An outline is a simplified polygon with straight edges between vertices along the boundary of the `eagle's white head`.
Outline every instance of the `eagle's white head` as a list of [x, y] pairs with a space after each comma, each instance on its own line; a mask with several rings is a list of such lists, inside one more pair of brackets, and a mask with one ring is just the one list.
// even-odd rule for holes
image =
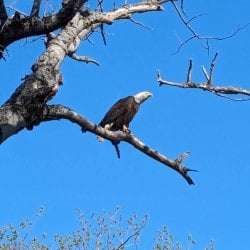
[[134, 96], [136, 102], [140, 104], [142, 103], [151, 96], [153, 95], [153, 94], [147, 91], [142, 91], [144, 92], [140, 92], [135, 95]]

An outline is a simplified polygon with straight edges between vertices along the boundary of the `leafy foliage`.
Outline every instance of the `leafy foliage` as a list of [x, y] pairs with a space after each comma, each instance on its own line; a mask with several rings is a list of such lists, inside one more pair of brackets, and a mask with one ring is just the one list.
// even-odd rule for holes
[[[52, 249], [79, 249], [88, 250], [92, 249], [99, 250], [111, 250], [138, 249], [141, 238], [141, 233], [146, 225], [148, 218], [147, 214], [140, 220], [136, 214], [134, 214], [127, 219], [124, 219], [118, 207], [113, 211], [104, 211], [101, 215], [93, 214], [88, 220], [83, 214], [80, 209], [77, 209], [80, 227], [77, 230], [70, 234], [64, 235], [55, 235], [52, 241], [50, 242], [45, 232], [40, 238], [31, 235], [31, 231], [38, 220], [44, 212], [44, 207], [41, 207], [36, 215], [34, 222], [26, 219], [20, 223], [18, 228], [11, 224], [0, 229], [0, 249], [6, 250], [31, 249], [47, 250]], [[158, 233], [154, 240], [154, 246], [149, 248], [155, 250], [182, 250], [186, 249], [191, 250], [195, 246], [196, 242], [190, 234], [187, 238], [187, 246], [184, 247], [182, 243], [178, 242], [175, 243], [173, 235], [169, 231], [165, 224], [162, 229]], [[214, 242], [212, 239], [210, 245], [204, 249], [206, 250], [214, 250]]]

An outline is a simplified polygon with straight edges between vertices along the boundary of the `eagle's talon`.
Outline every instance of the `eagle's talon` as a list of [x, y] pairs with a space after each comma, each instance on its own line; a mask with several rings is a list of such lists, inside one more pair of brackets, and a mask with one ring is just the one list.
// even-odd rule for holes
[[123, 125], [122, 131], [125, 133], [130, 134], [131, 132], [129, 128], [125, 125]]

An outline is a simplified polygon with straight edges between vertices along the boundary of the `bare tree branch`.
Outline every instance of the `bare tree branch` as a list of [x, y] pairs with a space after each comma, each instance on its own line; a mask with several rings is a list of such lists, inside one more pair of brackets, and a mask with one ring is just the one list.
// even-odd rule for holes
[[[11, 20], [4, 26], [0, 32], [0, 46], [2, 54], [6, 47], [13, 42], [26, 37], [37, 35], [46, 34], [55, 30], [63, 26], [71, 19], [80, 8], [87, 0], [76, 0], [78, 1], [69, 0], [65, 6], [56, 14], [51, 16], [44, 17], [41, 19], [37, 19], [37, 17], [30, 17], [22, 18], [17, 21]], [[77, 48], [82, 39], [86, 37], [86, 34], [90, 34], [90, 29], [94, 29], [100, 27], [104, 24], [112, 24], [115, 20], [124, 19], [128, 19], [132, 13], [142, 13], [152, 11], [160, 11], [164, 9], [160, 4], [168, 2], [170, 0], [152, 0], [150, 1], [143, 1], [116, 9], [112, 11], [106, 12], [97, 12], [81, 11], [82, 18], [84, 23], [91, 22], [88, 25], [88, 30], [83, 30], [82, 34], [78, 34], [78, 37], [75, 37], [78, 41], [76, 46]], [[25, 29], [20, 29], [20, 27], [25, 27]], [[72, 49], [71, 52], [75, 52]]]
[[83, 39], [87, 38], [90, 33], [95, 29], [102, 26], [103, 24], [107, 24], [111, 25], [114, 21], [124, 19], [130, 19], [132, 14], [138, 13], [142, 13], [154, 11], [161, 11], [165, 9], [158, 3], [164, 3], [170, 1], [168, 0], [164, 0], [159, 1], [155, 0], [150, 0], [152, 1], [142, 1], [134, 4], [123, 6], [123, 7], [106, 12], [84, 12], [80, 14], [83, 16], [79, 17], [86, 24], [77, 35], [71, 45], [70, 49], [70, 53], [74, 53], [77, 49], [80, 43]]
[[240, 26], [231, 34], [227, 36], [222, 37], [204, 36], [199, 35], [193, 28], [190, 24], [193, 20], [205, 14], [201, 14], [191, 18], [188, 20], [186, 20], [185, 16], [186, 16], [185, 12], [183, 10], [183, 0], [181, 3], [181, 9], [177, 6], [174, 0], [171, 0], [171, 2], [175, 9], [179, 17], [184, 24], [191, 33], [192, 34], [189, 38], [182, 42], [181, 43], [177, 49], [173, 54], [175, 54], [179, 52], [183, 46], [192, 40], [195, 39], [206, 41], [207, 46], [206, 48], [209, 52], [209, 40], [223, 40], [231, 38], [234, 36], [243, 29], [250, 24], [250, 23], [248, 23], [242, 26], [243, 27]]
[[192, 82], [192, 60], [189, 61], [189, 64], [187, 76], [187, 81], [182, 83], [168, 81], [162, 79], [159, 69], [157, 72], [157, 80], [160, 86], [165, 85], [177, 87], [182, 88], [194, 88], [203, 90], [208, 91], [221, 97], [227, 98], [234, 101], [245, 101], [249, 100], [249, 98], [245, 99], [246, 98], [234, 98], [227, 96], [230, 95], [241, 95], [250, 96], [250, 90], [235, 87], [229, 86], [218, 86], [213, 83], [212, 78], [214, 68], [216, 59], [218, 55], [218, 53], [216, 53], [211, 63], [210, 68], [209, 75], [207, 72], [204, 66], [202, 66], [202, 70], [204, 74], [206, 79], [206, 83], [198, 83]]
[[104, 27], [103, 23], [101, 24], [100, 25], [101, 34], [103, 41], [104, 45], [107, 46], [107, 44], [104, 32]]
[[80, 62], [93, 63], [98, 66], [100, 66], [100, 64], [95, 60], [91, 58], [84, 56], [80, 56], [74, 53], [70, 54], [72, 53], [67, 54], [73, 59], [76, 60]]
[[118, 158], [120, 158], [120, 151], [119, 146], [119, 142], [115, 141], [110, 142], [113, 144], [111, 145], [114, 145], [117, 155]]
[[211, 63], [210, 68], [209, 76], [207, 84], [210, 85], [212, 84], [212, 77], [215, 64], [216, 59], [218, 55], [218, 52], [216, 52], [214, 57]]
[[178, 157], [174, 160], [172, 160], [155, 150], [151, 148], [145, 144], [133, 135], [121, 132], [121, 131], [117, 132], [113, 132], [105, 129], [89, 121], [85, 118], [74, 111], [64, 106], [60, 105], [48, 105], [50, 106], [45, 106], [43, 112], [41, 112], [40, 121], [48, 121], [53, 120], [66, 119], [72, 122], [77, 124], [81, 127], [83, 131], [88, 131], [95, 134], [100, 136], [110, 141], [114, 144], [115, 141], [116, 145], [119, 142], [124, 141], [133, 146], [138, 150], [150, 157], [158, 161], [164, 165], [169, 167], [178, 172], [190, 185], [195, 184], [191, 178], [188, 174], [189, 171], [196, 171], [186, 167], [182, 165], [183, 160], [187, 157], [188, 153], [185, 153]]
[[43, 0], [34, 0], [30, 15], [31, 17], [35, 17], [33, 16], [38, 17], [39, 15], [40, 8], [41, 2]]
[[0, 26], [0, 28], [2, 28], [8, 17], [5, 6], [4, 1], [5, 0], [0, 0], [0, 23], [1, 21]]
[[98, 4], [96, 8], [96, 10], [103, 12], [103, 7], [102, 6], [103, 0], [98, 0]]
[[152, 28], [148, 26], [147, 26], [140, 22], [135, 20], [133, 17], [129, 17], [129, 20], [137, 25], [138, 25], [146, 29], [152, 30]]
[[18, 19], [14, 18], [10, 20], [4, 25], [0, 31], [0, 49], [1, 47], [0, 60], [3, 52], [7, 46], [16, 41], [23, 38], [32, 36], [37, 35], [45, 34], [53, 31], [67, 24], [87, 0], [76, 0], [78, 1], [71, 0], [68, 4], [63, 7], [59, 12], [53, 15], [44, 17], [40, 19], [36, 17], [27, 17]]
[[190, 59], [189, 62], [189, 66], [187, 76], [187, 81], [185, 82], [190, 83], [192, 82], [192, 59]]
[[202, 65], [202, 71], [208, 83], [209, 79], [209, 76], [205, 67]]

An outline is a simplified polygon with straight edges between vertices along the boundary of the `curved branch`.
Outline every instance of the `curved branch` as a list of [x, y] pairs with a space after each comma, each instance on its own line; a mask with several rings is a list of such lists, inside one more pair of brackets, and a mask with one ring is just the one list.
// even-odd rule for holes
[[48, 105], [50, 106], [45, 106], [43, 111], [40, 117], [40, 121], [47, 121], [65, 119], [70, 121], [79, 125], [83, 131], [88, 131], [95, 134], [100, 136], [112, 142], [117, 142], [124, 141], [133, 146], [138, 150], [166, 166], [171, 168], [180, 174], [188, 183], [188, 184], [193, 185], [194, 183], [192, 179], [188, 174], [189, 171], [197, 171], [188, 168], [183, 165], [182, 161], [187, 157], [188, 153], [184, 153], [176, 159], [172, 160], [155, 150], [151, 148], [145, 144], [133, 135], [124, 133], [120, 131], [118, 132], [113, 132], [105, 129], [89, 121], [85, 118], [74, 111], [64, 106], [60, 105]]

